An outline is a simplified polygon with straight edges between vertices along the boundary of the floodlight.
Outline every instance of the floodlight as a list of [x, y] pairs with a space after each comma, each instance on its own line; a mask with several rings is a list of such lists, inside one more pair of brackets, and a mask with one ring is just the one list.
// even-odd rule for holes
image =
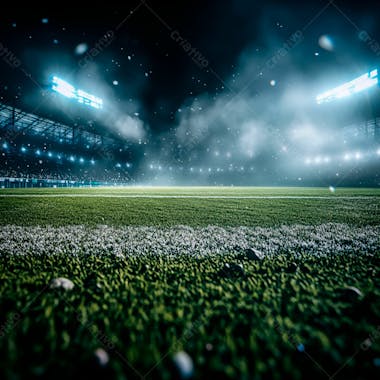
[[52, 90], [55, 91], [68, 98], [75, 99], [79, 103], [87, 105], [97, 109], [101, 109], [103, 107], [103, 103], [102, 99], [95, 96], [84, 91], [80, 89], [77, 89], [73, 86], [67, 82], [57, 76], [53, 76], [52, 83]]
[[66, 97], [71, 98], [75, 98], [76, 96], [74, 87], [65, 81], [55, 76], [54, 75], [52, 83], [53, 81], [52, 89]]
[[375, 69], [365, 74], [364, 74], [357, 78], [340, 86], [336, 87], [321, 94], [316, 97], [316, 102], [319, 104], [343, 98], [362, 91], [367, 89], [379, 83], [378, 72], [379, 70]]

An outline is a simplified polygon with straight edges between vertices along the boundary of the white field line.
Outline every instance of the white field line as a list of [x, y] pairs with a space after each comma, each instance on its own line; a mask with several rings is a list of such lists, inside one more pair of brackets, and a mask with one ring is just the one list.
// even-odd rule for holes
[[159, 199], [163, 198], [196, 199], [322, 199], [335, 200], [340, 199], [347, 200], [370, 199], [378, 199], [380, 196], [375, 195], [363, 196], [309, 196], [275, 195], [271, 196], [261, 195], [188, 195], [159, 195], [155, 194], [151, 195], [147, 194], [0, 194], [0, 198], [61, 198], [65, 197], [97, 198], [144, 198]]
[[140, 226], [116, 227], [106, 226], [88, 227], [79, 225], [75, 226], [54, 227], [50, 226], [38, 226], [26, 227], [10, 225], [0, 227], [0, 255], [45, 255], [57, 254], [80, 255], [113, 254], [117, 256], [164, 255], [168, 257], [179, 255], [193, 255], [198, 256], [221, 255], [231, 252], [236, 252], [240, 249], [254, 248], [264, 256], [271, 256], [282, 252], [293, 253], [304, 253], [316, 255], [359, 254], [373, 254], [380, 251], [380, 226], [370, 226], [360, 227], [334, 223], [327, 223], [315, 226], [296, 225], [273, 227], [220, 227], [216, 226], [200, 227], [179, 226], [169, 227], [150, 227]]

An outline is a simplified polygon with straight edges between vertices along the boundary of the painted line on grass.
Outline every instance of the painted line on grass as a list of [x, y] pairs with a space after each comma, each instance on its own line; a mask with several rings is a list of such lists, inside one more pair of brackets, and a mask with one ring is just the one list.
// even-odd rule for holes
[[121, 256], [163, 255], [167, 257], [175, 257], [179, 255], [198, 255], [202, 256], [217, 255], [222, 255], [251, 248], [258, 250], [258, 256], [271, 256], [282, 252], [297, 253], [307, 253], [316, 255], [365, 254], [371, 255], [379, 251], [380, 247], [379, 235], [380, 231], [380, 226], [367, 226], [361, 227], [338, 223], [326, 223], [318, 225], [286, 225], [274, 227], [222, 227], [218, 226], [192, 227], [181, 225], [169, 227], [139, 226], [123, 226], [119, 227], [102, 225], [95, 227], [77, 225], [57, 227], [51, 226], [26, 226], [8, 225], [0, 227], [0, 251], [2, 255], [42, 255], [63, 254], [79, 256], [110, 254]]
[[167, 198], [182, 199], [322, 199], [326, 200], [337, 199], [349, 200], [366, 199], [379, 199], [380, 197], [376, 195], [366, 196], [289, 196], [275, 195], [271, 196], [249, 195], [244, 195], [240, 196], [234, 195], [155, 195], [133, 194], [0, 194], [0, 198], [59, 198], [63, 197], [74, 198], [78, 197], [79, 198], [140, 198], [163, 199]]

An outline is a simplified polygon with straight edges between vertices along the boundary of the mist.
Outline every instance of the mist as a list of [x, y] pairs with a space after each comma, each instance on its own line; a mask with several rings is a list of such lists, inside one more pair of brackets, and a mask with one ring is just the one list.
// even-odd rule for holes
[[[355, 148], [354, 142], [343, 142], [343, 127], [363, 117], [363, 99], [338, 104], [333, 107], [316, 104], [315, 97], [321, 92], [329, 88], [341, 84], [339, 75], [327, 73], [323, 76], [308, 77], [297, 59], [292, 57], [292, 51], [273, 69], [265, 66], [266, 59], [259, 61], [251, 48], [241, 54], [238, 66], [227, 82], [227, 86], [234, 90], [216, 96], [206, 93], [186, 100], [176, 113], [176, 124], [146, 156], [145, 170], [161, 168], [170, 184], [181, 184], [191, 182], [191, 177], [204, 184], [229, 183], [233, 184], [237, 176], [241, 177], [238, 183], [273, 184], [291, 178], [297, 181], [304, 168], [304, 164], [307, 157], [324, 153], [341, 152]], [[157, 173], [153, 179], [163, 185], [163, 173]], [[333, 54], [330, 41], [327, 54]], [[326, 44], [326, 36], [321, 40]], [[353, 78], [356, 71], [352, 71]]]

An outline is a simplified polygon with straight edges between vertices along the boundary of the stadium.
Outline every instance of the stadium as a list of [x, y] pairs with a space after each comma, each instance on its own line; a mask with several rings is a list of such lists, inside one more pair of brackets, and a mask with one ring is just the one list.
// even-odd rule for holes
[[22, 9], [11, 4], [0, 17], [0, 211], [0, 379], [206, 379], [377, 379], [380, 374], [380, 110], [379, 17], [372, 2], [314, 1], [302, 5], [291, 0], [284, 2], [163, 2], [132, 0], [121, 6], [111, 2], [96, 9], [92, 3], [60, 10], [37, 3]]

